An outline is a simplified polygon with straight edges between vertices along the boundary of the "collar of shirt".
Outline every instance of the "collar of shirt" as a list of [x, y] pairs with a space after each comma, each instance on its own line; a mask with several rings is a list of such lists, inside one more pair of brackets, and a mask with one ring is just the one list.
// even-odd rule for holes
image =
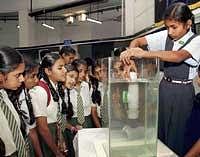
[[185, 35], [173, 43], [176, 43], [174, 44], [179, 45], [179, 47], [180, 47], [185, 44], [186, 41], [194, 34], [191, 30], [191, 28]]
[[[57, 85], [56, 84], [55, 85], [53, 81], [49, 80], [51, 84], [55, 90], [57, 89]], [[42, 78], [41, 80], [45, 82], [47, 82]]]

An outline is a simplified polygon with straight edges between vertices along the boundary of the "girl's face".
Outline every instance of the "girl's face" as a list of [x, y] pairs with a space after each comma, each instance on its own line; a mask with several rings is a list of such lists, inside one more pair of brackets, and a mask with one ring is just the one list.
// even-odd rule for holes
[[123, 69], [124, 71], [123, 67], [122, 62], [118, 61], [116, 61], [113, 66], [114, 78], [121, 79], [123, 76]]
[[66, 71], [64, 66], [65, 64], [64, 59], [60, 58], [54, 63], [54, 65], [50, 68], [52, 69], [45, 69], [47, 70], [46, 72], [49, 78], [49, 79], [55, 83], [60, 82], [60, 81], [63, 82], [65, 81], [65, 75]]
[[165, 19], [165, 25], [168, 31], [168, 35], [174, 40], [177, 40], [184, 36], [190, 28], [192, 24], [192, 21], [190, 20], [189, 19], [187, 23], [183, 23], [175, 20], [171, 20], [167, 19], [166, 21]]
[[88, 70], [86, 65], [81, 64], [78, 68], [79, 74], [79, 81], [81, 82], [82, 81], [86, 81], [87, 80]]
[[76, 55], [75, 55], [71, 53], [67, 54], [69, 55], [63, 55], [65, 54], [62, 55], [65, 62], [65, 64], [69, 64], [73, 62], [76, 58]]
[[75, 87], [78, 81], [78, 72], [76, 71], [69, 71], [71, 72], [66, 72], [66, 74], [65, 87], [71, 89]]
[[25, 68], [25, 64], [24, 63], [20, 63], [16, 69], [6, 74], [2, 74], [1, 72], [0, 76], [3, 84], [3, 88], [13, 90], [15, 90], [20, 87], [22, 83], [24, 80], [23, 73]]
[[37, 85], [38, 81], [38, 76], [37, 78], [38, 71], [38, 67], [35, 68], [29, 73], [24, 76], [24, 83], [26, 88], [29, 89], [30, 89]]
[[94, 75], [99, 81], [102, 81], [102, 71], [100, 66], [97, 66], [96, 68], [95, 66]]

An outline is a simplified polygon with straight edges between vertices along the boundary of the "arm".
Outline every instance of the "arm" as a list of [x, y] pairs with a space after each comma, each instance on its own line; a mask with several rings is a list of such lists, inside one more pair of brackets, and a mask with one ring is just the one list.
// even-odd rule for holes
[[31, 140], [31, 142], [35, 151], [35, 153], [36, 157], [42, 157], [42, 153], [39, 141], [36, 128], [32, 128], [31, 130], [30, 128], [30, 131], [28, 135]]
[[142, 58], [158, 58], [163, 61], [165, 61], [179, 63], [191, 57], [192, 57], [190, 53], [189, 52], [185, 50], [173, 51], [145, 51], [139, 48], [132, 48], [125, 51], [120, 55], [120, 58], [124, 63], [129, 64], [130, 64], [130, 59], [131, 57]]
[[91, 109], [91, 113], [93, 121], [96, 127], [99, 128], [101, 127], [98, 116], [97, 111], [97, 107], [92, 106]]
[[145, 37], [142, 37], [132, 40], [129, 46], [129, 48], [141, 47], [142, 46], [147, 45], [147, 41]]
[[193, 146], [185, 156], [186, 157], [198, 157], [200, 154], [200, 138]]
[[63, 157], [63, 156], [60, 152], [53, 140], [53, 138], [50, 131], [48, 127], [47, 120], [47, 118], [45, 117], [37, 117], [36, 120], [37, 125], [38, 129], [39, 132], [43, 139], [55, 155], [58, 156]]

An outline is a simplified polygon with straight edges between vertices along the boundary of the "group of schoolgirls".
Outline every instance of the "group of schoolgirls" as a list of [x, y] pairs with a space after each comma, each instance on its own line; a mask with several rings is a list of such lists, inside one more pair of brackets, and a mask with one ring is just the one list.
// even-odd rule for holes
[[[86, 60], [81, 60], [73, 48], [66, 46], [61, 49], [59, 53], [50, 52], [43, 57], [40, 64], [27, 58], [25, 58], [17, 51], [9, 47], [1, 48], [0, 53], [1, 62], [5, 64], [0, 65], [0, 78], [1, 88], [0, 99], [1, 105], [8, 106], [10, 108], [12, 116], [11, 116], [6, 111], [1, 113], [4, 117], [0, 119], [1, 121], [5, 121], [7, 128], [0, 129], [0, 150], [1, 156], [18, 156], [23, 157], [27, 156], [48, 157], [62, 157], [66, 156], [71, 157], [75, 156], [73, 145], [73, 139], [75, 135], [80, 129], [106, 126], [106, 123], [102, 124], [101, 119], [100, 108], [102, 101], [100, 89], [102, 85], [100, 82], [101, 74], [94, 70], [101, 67], [97, 64], [92, 71], [97, 75], [89, 76], [88, 71], [88, 65]], [[10, 121], [12, 121], [12, 117], [13, 116], [16, 122], [14, 132]], [[9, 137], [5, 137], [2, 133], [7, 130]], [[13, 78], [10, 79], [6, 76], [13, 73]], [[19, 144], [19, 138], [22, 144]], [[19, 60], [15, 60], [18, 56]], [[14, 83], [11, 79], [15, 79]], [[2, 106], [0, 110], [4, 110]]]

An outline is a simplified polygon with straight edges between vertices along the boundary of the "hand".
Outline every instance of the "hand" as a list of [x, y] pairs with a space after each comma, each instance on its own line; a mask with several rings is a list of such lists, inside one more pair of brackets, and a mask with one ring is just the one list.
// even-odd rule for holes
[[137, 58], [141, 58], [144, 57], [145, 53], [147, 52], [142, 49], [138, 47], [137, 47], [135, 48], [128, 49], [128, 52], [129, 50], [132, 55], [133, 56]]
[[77, 133], [78, 131], [78, 129], [76, 127], [72, 126], [70, 130], [71, 130], [72, 133]]
[[83, 127], [80, 125], [76, 125], [77, 130], [81, 130]]
[[127, 65], [131, 64], [131, 60], [130, 62], [131, 57], [142, 58], [144, 56], [146, 52], [140, 48], [138, 46], [137, 48], [133, 48], [127, 49], [127, 50], [122, 52], [120, 56], [120, 60], [125, 64], [129, 64]]

